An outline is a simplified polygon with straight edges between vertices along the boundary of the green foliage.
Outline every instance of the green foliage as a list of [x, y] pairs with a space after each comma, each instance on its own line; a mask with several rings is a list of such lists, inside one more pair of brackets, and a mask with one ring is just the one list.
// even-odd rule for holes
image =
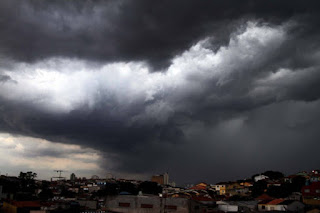
[[147, 194], [152, 194], [157, 195], [162, 192], [162, 187], [156, 183], [154, 182], [148, 181], [144, 181], [146, 182], [142, 182], [139, 186], [139, 188], [138, 186], [139, 191], [143, 191], [141, 192]]
[[32, 171], [29, 171], [25, 173], [24, 172], [20, 172], [19, 177], [19, 179], [26, 180], [33, 180], [37, 177], [37, 173], [33, 173]]
[[267, 188], [267, 184], [264, 180], [260, 180], [260, 181], [254, 183], [251, 190], [252, 190], [252, 195], [253, 197], [257, 197], [264, 193]]
[[291, 185], [289, 184], [283, 184], [280, 186], [270, 186], [267, 191], [267, 194], [272, 197], [279, 198], [284, 198], [289, 196], [292, 192]]
[[129, 182], [122, 182], [120, 183], [119, 184], [119, 192], [127, 192], [131, 194], [138, 194], [138, 190], [134, 184]]
[[273, 180], [277, 180], [283, 178], [284, 176], [284, 174], [278, 171], [267, 171], [263, 173], [262, 174], [269, 177], [269, 179]]

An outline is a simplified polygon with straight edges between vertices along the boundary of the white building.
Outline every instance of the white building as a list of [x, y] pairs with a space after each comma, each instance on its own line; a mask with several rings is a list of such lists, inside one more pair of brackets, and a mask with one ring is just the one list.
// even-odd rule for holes
[[256, 201], [217, 201], [216, 203], [218, 206], [218, 210], [226, 212], [252, 212], [256, 209], [258, 202]]
[[304, 204], [298, 201], [293, 200], [289, 200], [275, 199], [276, 200], [269, 201], [267, 202], [263, 201], [258, 204], [258, 210], [261, 211], [289, 211], [298, 212], [303, 210], [304, 208]]
[[270, 177], [263, 175], [259, 175], [254, 177], [254, 181], [257, 182], [261, 180], [267, 179]]

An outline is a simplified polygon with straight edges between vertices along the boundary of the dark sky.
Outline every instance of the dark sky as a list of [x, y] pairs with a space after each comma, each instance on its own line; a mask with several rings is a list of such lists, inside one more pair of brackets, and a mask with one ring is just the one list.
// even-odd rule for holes
[[[171, 177], [179, 184], [200, 181], [214, 182], [242, 178], [267, 170], [278, 170], [288, 173], [317, 168], [319, 164], [320, 108], [320, 1], [270, 0], [229, 0], [178, 1], [122, 0], [107, 1], [73, 0], [67, 1], [25, 0], [0, 0], [0, 133], [0, 152], [13, 154], [19, 158], [2, 157], [7, 163], [1, 166], [3, 171], [14, 168], [37, 169], [38, 159], [60, 159], [58, 165], [49, 167], [80, 171], [86, 170], [86, 163], [90, 163], [90, 172], [111, 173], [128, 177], [136, 175], [148, 177], [152, 174], [168, 171]], [[72, 156], [75, 163], [64, 164]], [[80, 166], [71, 167], [78, 162]]]

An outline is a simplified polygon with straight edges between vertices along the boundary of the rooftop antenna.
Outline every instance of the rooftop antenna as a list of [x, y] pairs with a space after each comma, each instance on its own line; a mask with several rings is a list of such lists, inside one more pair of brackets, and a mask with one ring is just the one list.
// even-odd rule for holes
[[64, 172], [67, 172], [63, 170], [54, 170], [54, 173], [55, 171], [58, 175], [59, 173], [59, 176], [53, 177], [51, 178], [51, 182], [54, 178], [60, 180], [62, 179], [64, 179], [66, 178], [61, 176], [63, 175], [60, 175]]

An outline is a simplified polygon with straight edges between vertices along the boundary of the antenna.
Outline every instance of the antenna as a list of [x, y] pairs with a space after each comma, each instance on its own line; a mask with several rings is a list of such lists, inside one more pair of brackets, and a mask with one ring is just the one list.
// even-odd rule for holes
[[63, 175], [60, 175], [64, 172], [68, 172], [67, 171], [61, 170], [54, 170], [54, 173], [55, 171], [58, 175], [59, 173], [59, 176], [53, 177], [52, 176], [51, 180], [55, 178], [55, 179], [62, 180], [60, 179], [64, 179], [66, 178], [61, 176]]

